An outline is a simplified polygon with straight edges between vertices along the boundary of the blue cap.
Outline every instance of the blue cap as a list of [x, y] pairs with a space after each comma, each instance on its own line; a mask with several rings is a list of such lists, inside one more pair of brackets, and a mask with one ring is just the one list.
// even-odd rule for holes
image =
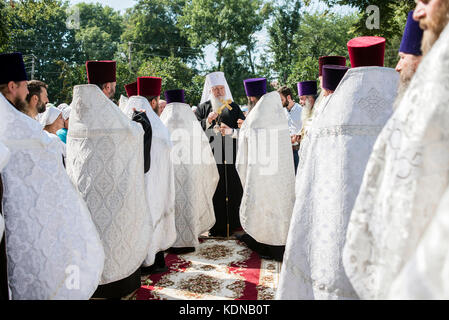
[[399, 51], [407, 54], [411, 54], [417, 56], [422, 56], [421, 46], [423, 35], [423, 31], [420, 27], [418, 22], [413, 19], [413, 11], [409, 11], [408, 17], [403, 36]]

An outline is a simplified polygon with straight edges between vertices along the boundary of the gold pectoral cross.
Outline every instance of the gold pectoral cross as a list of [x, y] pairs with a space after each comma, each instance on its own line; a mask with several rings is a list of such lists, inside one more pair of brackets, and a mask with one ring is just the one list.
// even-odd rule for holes
[[227, 100], [220, 100], [221, 104], [222, 103], [224, 104], [218, 109], [217, 113], [221, 115], [221, 114], [224, 110], [226, 107], [230, 112], [233, 108], [229, 105], [233, 102], [232, 101], [231, 99]]

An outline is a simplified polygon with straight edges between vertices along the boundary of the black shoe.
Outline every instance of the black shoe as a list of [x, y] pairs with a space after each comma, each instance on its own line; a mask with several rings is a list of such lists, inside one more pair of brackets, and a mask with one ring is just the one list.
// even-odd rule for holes
[[244, 238], [246, 234], [244, 233], [240, 234], [234, 234], [235, 238], [239, 241], [244, 242], [243, 238]]
[[273, 258], [273, 257], [262, 255], [259, 254], [259, 257], [264, 260], [276, 260], [274, 259]]
[[172, 248], [168, 249], [168, 252], [172, 254], [185, 254], [195, 252], [195, 247], [187, 247], [183, 248]]
[[226, 238], [227, 236], [227, 234], [225, 233], [213, 232], [209, 232], [208, 236], [212, 238]]
[[147, 267], [141, 267], [141, 274], [142, 276], [146, 276], [155, 274], [159, 274], [167, 272], [169, 270], [166, 266], [161, 268], [154, 265]]

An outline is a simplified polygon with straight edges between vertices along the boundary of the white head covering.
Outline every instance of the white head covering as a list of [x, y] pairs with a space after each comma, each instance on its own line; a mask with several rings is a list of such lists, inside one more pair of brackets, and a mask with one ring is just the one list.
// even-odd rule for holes
[[68, 120], [70, 118], [70, 114], [72, 109], [70, 106], [68, 106], [62, 110], [62, 116], [64, 120]]
[[65, 103], [63, 103], [61, 104], [56, 108], [62, 111], [67, 108], [69, 107], [69, 105]]
[[124, 110], [126, 110], [127, 104], [129, 100], [129, 98], [123, 95], [121, 95], [120, 98], [119, 103], [119, 107], [121, 111], [125, 112]]
[[61, 110], [53, 106], [51, 106], [46, 109], [46, 111], [39, 117], [39, 121], [45, 128], [45, 126], [53, 124], [62, 112]]
[[226, 91], [226, 95], [225, 99], [227, 100], [229, 99], [233, 100], [232, 94], [229, 87], [224, 74], [223, 72], [213, 72], [215, 73], [208, 74], [206, 77], [205, 83], [201, 100], [200, 104], [204, 104], [203, 103], [210, 100], [211, 90], [213, 87], [223, 85], [221, 86], [225, 86]]

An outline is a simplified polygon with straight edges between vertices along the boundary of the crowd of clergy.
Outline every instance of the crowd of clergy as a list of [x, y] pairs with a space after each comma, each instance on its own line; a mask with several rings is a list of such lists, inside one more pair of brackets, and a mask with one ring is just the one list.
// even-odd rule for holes
[[116, 61], [86, 61], [88, 84], [74, 86], [72, 103], [55, 106], [49, 103], [46, 83], [36, 80], [29, 81], [20, 52], [0, 54], [0, 182], [1, 216], [0, 294], [2, 299], [121, 299], [141, 287], [141, 276], [166, 272], [165, 255], [169, 253], [182, 255], [196, 251], [202, 237], [221, 238], [244, 243], [262, 258], [283, 262], [275, 299], [448, 299], [449, 293], [449, 0], [420, 0], [408, 17], [399, 51], [399, 61], [395, 70], [384, 66], [386, 38], [370, 36], [358, 37], [347, 42], [349, 61], [343, 56], [324, 55], [319, 60], [319, 82], [312, 80], [298, 83], [299, 104], [294, 101], [292, 89], [285, 86], [269, 93], [266, 78], [247, 79], [243, 83], [249, 103], [244, 108], [236, 104], [223, 72], [214, 72], [206, 76], [201, 102], [193, 109], [186, 101], [183, 88], [161, 92], [163, 79], [150, 76], [137, 78], [135, 82], [125, 86], [127, 94], [116, 103], [112, 100], [116, 92]]

